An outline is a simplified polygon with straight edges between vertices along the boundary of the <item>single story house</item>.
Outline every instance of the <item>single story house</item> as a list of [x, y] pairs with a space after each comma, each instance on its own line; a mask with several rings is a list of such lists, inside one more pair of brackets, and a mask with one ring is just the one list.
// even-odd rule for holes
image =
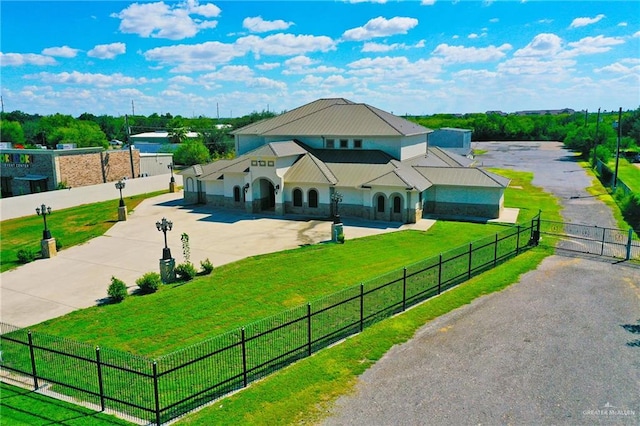
[[315, 101], [270, 119], [257, 122], [233, 131], [237, 157], [190, 167], [180, 172], [183, 176], [185, 203], [198, 203], [250, 212], [272, 212], [276, 215], [295, 214], [317, 217], [329, 217], [337, 212], [342, 216], [352, 216], [375, 220], [414, 223], [424, 215], [498, 218], [503, 208], [504, 190], [510, 181], [501, 176], [471, 166], [471, 161], [461, 156], [428, 146], [429, 129], [369, 105], [338, 98]]

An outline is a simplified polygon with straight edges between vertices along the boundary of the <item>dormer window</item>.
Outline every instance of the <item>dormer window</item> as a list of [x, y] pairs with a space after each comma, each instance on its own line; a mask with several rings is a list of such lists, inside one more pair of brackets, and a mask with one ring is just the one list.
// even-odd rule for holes
[[340, 139], [340, 148], [348, 148], [348, 139]]
[[354, 148], [357, 149], [361, 149], [362, 147], [362, 140], [360, 139], [354, 139]]

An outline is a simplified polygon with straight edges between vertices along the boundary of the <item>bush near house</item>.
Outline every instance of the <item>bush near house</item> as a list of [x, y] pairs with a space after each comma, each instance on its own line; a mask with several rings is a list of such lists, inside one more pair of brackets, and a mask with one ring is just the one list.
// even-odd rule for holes
[[159, 289], [162, 282], [160, 274], [153, 272], [148, 272], [138, 279], [136, 280], [136, 284], [140, 287], [140, 291], [144, 294], [154, 293]]
[[108, 288], [107, 292], [110, 299], [114, 302], [120, 302], [128, 296], [128, 292], [126, 284], [123, 281], [112, 276], [111, 279], [111, 283]]

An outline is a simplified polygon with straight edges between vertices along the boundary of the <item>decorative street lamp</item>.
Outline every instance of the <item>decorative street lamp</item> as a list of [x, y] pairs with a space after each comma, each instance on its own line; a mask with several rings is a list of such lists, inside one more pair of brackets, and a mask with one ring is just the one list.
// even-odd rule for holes
[[339, 192], [334, 192], [331, 196], [331, 200], [334, 204], [334, 223], [341, 223], [340, 216], [338, 210], [338, 206], [341, 201], [342, 203], [343, 197]]
[[119, 207], [125, 207], [125, 205], [122, 194], [122, 188], [123, 190], [126, 185], [125, 183], [121, 178], [119, 181], [115, 183], [115, 187], [120, 191], [120, 198]]
[[175, 179], [173, 173], [174, 167], [173, 163], [172, 163], [168, 165], [169, 170], [170, 168], [171, 173], [171, 177], [170, 181], [171, 183], [175, 183]]
[[51, 234], [47, 227], [46, 216], [51, 214], [51, 207], [49, 207], [44, 204], [40, 205], [42, 206], [36, 208], [37, 215], [43, 217], [44, 224], [43, 237], [42, 239], [45, 240], [52, 239]]
[[167, 231], [170, 231], [172, 229], [173, 223], [165, 218], [163, 217], [161, 221], [156, 222], [156, 226], [158, 230], [163, 232], [164, 236], [164, 242], [165, 246], [163, 249], [163, 255], [162, 260], [168, 260], [172, 259], [170, 250], [167, 244]]

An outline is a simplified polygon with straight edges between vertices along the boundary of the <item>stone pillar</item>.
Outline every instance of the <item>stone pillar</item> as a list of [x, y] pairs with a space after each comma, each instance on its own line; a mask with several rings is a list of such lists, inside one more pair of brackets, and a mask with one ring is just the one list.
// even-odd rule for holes
[[331, 226], [332, 238], [330, 239], [334, 242], [344, 243], [344, 239], [340, 240], [338, 236], [342, 234], [344, 238], [343, 229], [343, 224], [341, 223], [333, 223]]
[[48, 238], [50, 239], [45, 239], [41, 240], [41, 253], [43, 258], [49, 258], [53, 257], [57, 255], [56, 242], [55, 238]]
[[126, 221], [127, 219], [127, 207], [125, 206], [120, 206], [118, 210], [118, 221]]
[[175, 269], [175, 258], [169, 259], [160, 259], [159, 264], [160, 268], [160, 272], [161, 278], [164, 283], [169, 283], [174, 282], [176, 278]]

